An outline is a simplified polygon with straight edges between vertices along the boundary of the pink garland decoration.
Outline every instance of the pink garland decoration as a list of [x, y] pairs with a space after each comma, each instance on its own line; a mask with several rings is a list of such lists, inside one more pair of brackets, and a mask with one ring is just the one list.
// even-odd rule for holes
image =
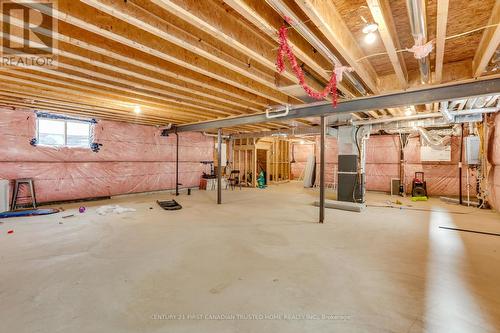
[[[332, 72], [332, 75], [326, 87], [320, 93], [307, 85], [304, 73], [302, 69], [299, 65], [291, 47], [290, 47], [288, 43], [287, 28], [284, 24], [279, 31], [279, 48], [276, 63], [277, 69], [280, 74], [285, 70], [285, 56], [287, 57], [300, 84], [306, 93], [311, 97], [318, 100], [322, 100], [331, 93], [332, 95], [332, 101], [333, 107], [337, 107], [337, 77], [335, 71]], [[285, 16], [285, 21], [290, 25], [291, 19]]]

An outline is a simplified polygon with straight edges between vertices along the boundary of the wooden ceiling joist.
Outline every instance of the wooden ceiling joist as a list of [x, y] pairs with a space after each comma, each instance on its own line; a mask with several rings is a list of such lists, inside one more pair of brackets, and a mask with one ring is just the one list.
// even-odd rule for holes
[[[256, 4], [251, 6], [242, 0], [225, 0], [223, 1], [243, 17], [252, 23], [264, 33], [277, 42], [278, 30], [283, 21], [278, 17], [270, 15], [257, 10], [263, 6]], [[296, 54], [297, 58], [305, 64], [319, 76], [324, 80], [328, 81], [331, 75], [332, 64], [324, 59], [308, 44], [298, 36], [294, 35], [292, 30], [289, 33], [289, 42], [291, 46]], [[340, 81], [338, 88], [348, 99], [356, 95]]]
[[[13, 106], [34, 111], [42, 110], [48, 112], [59, 114], [65, 114], [77, 116], [83, 118], [89, 118], [88, 112], [81, 109], [75, 109], [59, 106], [61, 105], [48, 105], [44, 103], [35, 103], [37, 104], [24, 103], [14, 99], [6, 98], [0, 96], [0, 105]], [[101, 120], [122, 121], [131, 122], [144, 125], [155, 125], [164, 120], [160, 118], [140, 117], [117, 115], [108, 112], [104, 112], [97, 110], [92, 110], [94, 117], [92, 118], [98, 118]]]
[[[169, 23], [165, 20], [157, 20], [158, 17], [144, 11], [138, 10], [131, 6], [116, 0], [82, 0], [87, 4], [116, 17], [163, 40], [191, 52], [183, 56], [188, 60], [188, 65], [195, 64], [200, 56], [210, 61], [207, 67], [208, 74], [212, 75], [215, 68], [220, 65], [224, 72], [230, 71], [226, 77], [233, 81], [241, 75], [241, 82], [247, 82], [246, 87], [254, 87], [250, 92], [272, 99], [276, 102], [281, 104], [288, 103], [296, 104], [301, 102], [301, 100], [291, 95], [277, 91], [275, 86], [274, 71], [267, 71], [259, 70], [255, 64], [248, 63], [248, 56], [244, 54], [235, 52], [229, 54], [220, 50], [219, 47], [208, 44], [186, 32], [174, 27], [164, 26]], [[193, 58], [190, 53], [197, 55]]]
[[[27, 94], [24, 92], [21, 94], [15, 92], [9, 91], [9, 86], [5, 89], [0, 89], [0, 95], [6, 98], [14, 99], [25, 104], [30, 107], [38, 111], [44, 111], [46, 106], [51, 106], [55, 112], [59, 106], [63, 108], [81, 112], [89, 118], [89, 112], [98, 112], [100, 115], [105, 114], [111, 115], [116, 119], [118, 117], [130, 120], [136, 120], [138, 119], [156, 121], [166, 124], [171, 123], [173, 119], [166, 118], [163, 116], [138, 114], [132, 114], [126, 110], [116, 108], [73, 102], [69, 102], [55, 98], [45, 97], [38, 94]], [[59, 113], [64, 112], [62, 108], [59, 112]]]
[[[57, 10], [50, 12], [40, 3], [31, 2], [27, 4], [57, 18], [59, 30], [54, 32], [40, 28], [36, 32], [56, 39], [57, 68], [4, 68], [1, 72], [0, 103], [26, 108], [43, 108], [51, 112], [59, 112], [146, 124], [163, 125], [170, 122], [178, 125], [251, 115], [261, 117], [266, 107], [283, 104], [301, 104], [306, 95], [296, 88], [298, 81], [286, 60], [286, 71], [278, 76], [275, 64], [279, 29], [284, 23], [282, 15], [292, 15], [300, 26], [292, 26], [288, 31], [289, 43], [306, 75], [307, 84], [318, 91], [330, 79], [333, 57], [354, 69], [352, 76], [337, 85], [343, 101], [360, 96], [362, 89], [356, 90], [356, 79], [371, 94], [409, 89], [419, 87], [417, 60], [408, 52], [402, 53], [402, 46], [410, 48], [413, 44], [405, 0], [373, 0], [359, 1], [337, 0], [175, 0], [59, 0]], [[430, 39], [436, 39], [434, 83], [466, 80], [475, 77], [493, 74], [489, 64], [500, 43], [500, 2], [493, 0], [436, 0], [428, 4], [427, 27]], [[290, 123], [277, 120], [256, 124], [244, 124], [232, 127], [226, 132], [247, 132], [316, 125], [318, 119], [298, 119]], [[377, 110], [366, 109], [353, 115], [362, 119], [401, 115], [402, 111], [396, 107]], [[374, 21], [378, 24], [380, 40], [364, 45], [362, 27]], [[423, 102], [415, 108], [419, 110], [436, 111], [437, 105]], [[24, 22], [10, 16], [10, 23], [24, 29]], [[467, 33], [472, 29], [486, 26], [484, 32]], [[132, 112], [138, 104], [143, 111], [140, 115]], [[475, 15], [462, 15], [473, 10]], [[17, 42], [25, 42], [21, 37]]]
[[274, 88], [273, 81], [273, 74], [274, 68], [271, 72], [261, 70], [256, 66], [249, 66], [247, 55], [234, 53], [229, 54], [200, 38], [193, 35], [177, 26], [170, 24], [171, 19], [161, 17], [134, 5], [134, 2], [124, 2], [120, 0], [79, 0], [82, 2], [107, 14], [117, 18], [164, 40], [220, 65], [262, 84]]
[[59, 10], [49, 11], [44, 5], [30, 4], [28, 5], [37, 9], [62, 21], [110, 40], [172, 63], [226, 83], [281, 104], [293, 102], [297, 103], [297, 100], [290, 100], [287, 95], [253, 80], [248, 77], [224, 67], [178, 46], [173, 43], [130, 25], [120, 20], [109, 17], [113, 31], [100, 27], [99, 17], [103, 15], [94, 8], [85, 5], [79, 2], [69, 1], [59, 1]]
[[[250, 57], [255, 61], [248, 60], [249, 65], [256, 62], [267, 68], [274, 73], [276, 69], [276, 54], [270, 44], [263, 42], [263, 38], [257, 38], [252, 30], [246, 28], [243, 22], [239, 20], [235, 17], [227, 14], [226, 10], [215, 1], [211, 0], [200, 1], [196, 0], [152, 0], [153, 3], [172, 14], [177, 16], [201, 30], [209, 32], [216, 40]], [[288, 68], [282, 75], [293, 83], [298, 84], [299, 82], [295, 75], [291, 73]], [[321, 89], [320, 85], [314, 79], [307, 82], [316, 89]]]
[[375, 21], [378, 25], [378, 30], [380, 34], [381, 38], [393, 67], [397, 78], [402, 89], [406, 89], [408, 84], [407, 77], [408, 76], [404, 60], [396, 51], [400, 48], [399, 43], [395, 37], [396, 35], [395, 28], [390, 7], [387, 0], [367, 0], [368, 6]]
[[335, 7], [332, 1], [316, 0], [295, 0], [296, 3], [341, 55], [347, 61], [347, 65], [351, 66], [366, 84], [369, 89], [375, 94], [379, 92], [377, 75], [371, 64], [364, 60], [359, 62], [356, 60], [361, 58], [365, 55], [361, 49]]
[[[172, 123], [173, 119], [166, 117], [151, 115], [140, 115], [132, 114], [124, 110], [103, 107], [72, 103], [61, 102], [59, 99], [42, 97], [35, 95], [18, 96], [20, 95], [10, 91], [8, 86], [6, 89], [0, 89], [0, 95], [5, 100], [9, 100], [30, 108], [36, 111], [52, 111], [56, 113], [65, 113], [66, 109], [68, 111], [77, 112], [86, 118], [93, 118], [92, 116], [109, 116], [109, 119], [115, 120], [124, 119], [132, 121], [139, 121], [137, 120], [147, 121], [165, 124]], [[93, 112], [90, 116], [88, 112]]]
[[[162, 109], [166, 105], [158, 100], [168, 101], [171, 108], [177, 108], [185, 110], [198, 116], [203, 116], [210, 117], [211, 112], [220, 113], [227, 116], [228, 114], [220, 111], [194, 104], [181, 102], [156, 96], [154, 97], [147, 93], [145, 93], [128, 88], [121, 88], [115, 85], [97, 81], [81, 76], [65, 73], [61, 71], [55, 71], [42, 67], [32, 68], [32, 70], [44, 72], [47, 75], [39, 75], [32, 73], [26, 73], [22, 70], [11, 71], [5, 74], [13, 74], [42, 81], [60, 85], [63, 87], [70, 87], [83, 90], [91, 91], [96, 94], [101, 94], [105, 91], [109, 94], [113, 95], [120, 100], [124, 100], [128, 99], [136, 105], [148, 105], [155, 106]], [[64, 79], [55, 78], [52, 76], [62, 77]], [[106, 90], [102, 90], [103, 86]]]
[[[162, 0], [151, 0], [154, 4], [179, 17], [200, 29], [208, 32], [218, 40], [247, 54], [251, 57], [270, 69], [275, 70], [275, 63], [271, 60], [274, 55], [268, 48], [264, 48], [260, 40], [249, 31], [245, 31], [241, 26], [241, 22], [234, 17], [227, 15], [227, 12], [215, 2], [210, 0], [203, 1], [187, 0], [182, 1]], [[293, 80], [293, 76], [288, 77]]]
[[445, 45], [446, 31], [448, 19], [449, 0], [438, 0], [437, 5], [437, 18], [436, 41], [436, 47], [435, 70], [435, 83], [440, 83], [442, 80], [444, 55]]
[[500, 1], [496, 0], [492, 13], [487, 26], [491, 26], [484, 31], [478, 48], [476, 52], [472, 63], [473, 69], [473, 73], [474, 77], [478, 77], [482, 75], [485, 71], [487, 66], [496, 50], [498, 50], [500, 43]]
[[[95, 98], [99, 104], [108, 101], [109, 105], [118, 105], [124, 108], [127, 107], [132, 114], [133, 106], [138, 104], [125, 99], [121, 99], [122, 102], [116, 102], [113, 96], [105, 97], [103, 93], [100, 95], [95, 92], [87, 92], [83, 90], [78, 90], [66, 88], [64, 84], [59, 84], [62, 86], [57, 86], [55, 82], [49, 86], [45, 83], [36, 81], [35, 79], [29, 79], [30, 75], [23, 75], [28, 79], [24, 79], [17, 77], [4, 75], [0, 75], [0, 77], [3, 81], [2, 89], [6, 89], [8, 87], [8, 83], [12, 83], [17, 86], [13, 91], [25, 91], [34, 93], [49, 94], [56, 97], [64, 96], [69, 100], [77, 100]], [[171, 119], [174, 121], [184, 121], [190, 119], [193, 121], [198, 121], [201, 119], [213, 119], [213, 117], [190, 114], [187, 109], [169, 108], [163, 108], [153, 107], [144, 103], [142, 108], [145, 114], [149, 112], [155, 113], [160, 115], [163, 114], [176, 115]], [[17, 72], [14, 73], [21, 76], [26, 73]]]
[[[84, 81], [97, 85], [105, 86], [109, 88], [121, 90], [131, 93], [142, 95], [172, 103], [177, 103], [192, 107], [205, 107], [210, 111], [219, 114], [228, 116], [230, 115], [247, 113], [246, 110], [233, 106], [220, 103], [216, 103], [208, 101], [203, 98], [199, 98], [182, 95], [164, 89], [146, 85], [139, 81], [133, 81], [122, 78], [116, 73], [113, 76], [105, 74], [95, 70], [79, 67], [68, 63], [59, 61], [57, 64], [58, 69], [66, 69], [81, 75], [87, 75], [95, 79]], [[60, 71], [48, 70], [42, 68], [42, 72], [50, 73], [56, 75], [61, 75]], [[101, 79], [109, 82], [113, 82], [113, 84], [95, 80], [96, 79]], [[121, 88], [115, 84], [120, 84], [129, 88]], [[78, 79], [78, 76], [72, 75], [71, 78]]]
[[[259, 111], [268, 104], [264, 101], [260, 101], [257, 97], [246, 96], [244, 91], [232, 92], [229, 86], [225, 87], [217, 87], [213, 83], [207, 84], [200, 81], [196, 81], [168, 71], [161, 67], [157, 66], [141, 61], [136, 58], [124, 56], [115, 52], [110, 51], [75, 38], [58, 33], [41, 30], [41, 33], [53, 36], [59, 40], [58, 47], [58, 55], [81, 61], [97, 67], [160, 84], [173, 89], [178, 89], [193, 95], [198, 95], [237, 106], [242, 107], [255, 112]], [[22, 27], [22, 22], [14, 18], [10, 17], [11, 22], [18, 24]], [[103, 55], [107, 56], [103, 59]]]

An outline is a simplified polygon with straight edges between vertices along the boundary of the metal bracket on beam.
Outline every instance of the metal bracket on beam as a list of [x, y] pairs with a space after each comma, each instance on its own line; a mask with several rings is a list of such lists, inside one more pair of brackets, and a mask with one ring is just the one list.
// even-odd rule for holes
[[179, 131], [177, 126], [169, 126], [171, 127], [162, 130], [161, 135], [161, 136], [168, 137], [170, 133], [171, 134], [178, 133], [183, 131]]

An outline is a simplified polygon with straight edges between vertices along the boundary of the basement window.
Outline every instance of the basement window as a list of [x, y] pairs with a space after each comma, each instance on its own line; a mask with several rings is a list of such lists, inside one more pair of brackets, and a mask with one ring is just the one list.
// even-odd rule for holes
[[46, 114], [37, 114], [37, 131], [36, 144], [40, 145], [60, 147], [91, 148], [92, 136], [91, 134], [93, 121], [82, 120], [61, 116]]

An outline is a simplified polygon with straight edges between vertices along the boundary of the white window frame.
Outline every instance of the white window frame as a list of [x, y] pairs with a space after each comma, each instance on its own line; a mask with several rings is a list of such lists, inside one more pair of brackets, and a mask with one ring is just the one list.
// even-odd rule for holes
[[[64, 147], [78, 149], [78, 148], [83, 149], [91, 149], [92, 139], [92, 127], [94, 124], [89, 121], [73, 119], [56, 118], [44, 117], [37, 117], [36, 126], [36, 140], [38, 145], [50, 147]], [[64, 123], [64, 145], [55, 145], [39, 144], [40, 141], [39, 136], [39, 120], [48, 120], [62, 122]], [[78, 123], [82, 123], [89, 124], [89, 131], [88, 135], [89, 139], [89, 143], [88, 146], [68, 146], [67, 139], [68, 138], [67, 131], [67, 122]]]

